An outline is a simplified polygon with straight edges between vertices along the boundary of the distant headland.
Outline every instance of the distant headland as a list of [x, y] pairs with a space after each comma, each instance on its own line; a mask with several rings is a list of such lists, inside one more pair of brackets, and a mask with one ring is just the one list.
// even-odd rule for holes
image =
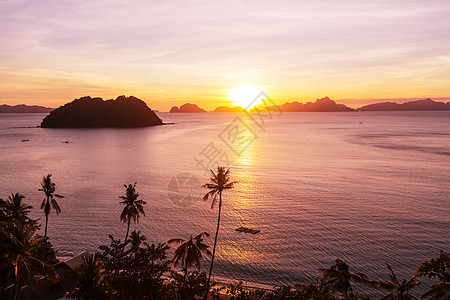
[[[439, 102], [428, 98], [424, 100], [419, 100], [411, 101], [400, 104], [393, 102], [388, 102], [372, 104], [355, 109], [349, 107], [343, 104], [336, 103], [336, 102], [328, 97], [318, 99], [314, 102], [301, 103], [297, 101], [291, 102], [287, 102], [281, 105], [275, 106], [267, 106], [261, 110], [269, 111], [280, 110], [284, 112], [341, 112], [364, 111], [441, 111], [450, 110], [450, 102]], [[213, 111], [216, 112], [245, 112], [246, 110], [239, 106], [234, 107], [220, 106]], [[255, 108], [250, 109], [250, 112], [256, 112], [261, 109]]]
[[446, 102], [438, 102], [428, 98], [424, 100], [419, 100], [406, 102], [402, 104], [400, 104], [393, 102], [386, 102], [367, 105], [357, 109], [359, 111], [433, 111], [446, 110], [450, 110], [450, 102], [444, 103]]
[[20, 105], [14, 105], [14, 106], [3, 104], [5, 105], [0, 105], [0, 113], [48, 113], [54, 110], [53, 108], [43, 107], [44, 106], [30, 105], [32, 106], [22, 104]]
[[143, 127], [163, 124], [162, 120], [150, 109], [144, 101], [132, 96], [128, 97], [124, 96], [120, 96], [113, 100], [104, 100], [101, 98], [93, 98], [87, 96], [75, 100], [56, 109], [44, 118], [40, 127], [49, 128], [94, 128], [117, 127]]
[[[314, 103], [310, 102], [305, 103], [300, 103], [296, 101], [291, 103], [287, 102], [284, 104], [277, 107], [284, 112], [338, 112], [355, 111], [355, 110], [346, 106], [342, 104], [338, 104], [332, 100], [328, 97], [323, 97], [325, 98], [317, 99]], [[272, 109], [276, 108], [272, 106], [267, 108], [266, 110]]]
[[182, 105], [178, 108], [177, 106], [173, 106], [170, 110], [169, 112], [172, 113], [198, 113], [205, 112], [207, 111], [197, 106], [196, 104], [187, 103], [183, 105]]

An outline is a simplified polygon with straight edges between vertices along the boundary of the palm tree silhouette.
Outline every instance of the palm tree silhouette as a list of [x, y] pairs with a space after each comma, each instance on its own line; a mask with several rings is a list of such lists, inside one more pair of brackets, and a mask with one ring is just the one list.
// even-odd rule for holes
[[9, 196], [7, 201], [3, 201], [2, 206], [3, 212], [9, 217], [15, 220], [22, 221], [26, 221], [30, 220], [27, 215], [29, 215], [28, 214], [32, 208], [32, 206], [26, 204], [21, 201], [26, 197], [19, 193], [13, 194], [13, 193]]
[[132, 251], [135, 255], [139, 250], [139, 248], [141, 244], [147, 240], [147, 238], [141, 232], [141, 231], [135, 229], [131, 234], [130, 236], [131, 248], [131, 253]]
[[413, 299], [409, 292], [413, 288], [420, 284], [420, 281], [415, 281], [416, 276], [413, 276], [407, 281], [404, 279], [401, 283], [397, 278], [395, 274], [390, 265], [387, 262], [386, 264], [389, 270], [389, 276], [392, 282], [385, 281], [378, 284], [381, 288], [392, 291], [382, 299], [385, 300], [406, 300]]
[[61, 210], [55, 198], [64, 198], [64, 196], [59, 195], [55, 193], [56, 185], [51, 180], [52, 173], [47, 175], [48, 176], [44, 176], [41, 185], [42, 188], [38, 189], [39, 191], [43, 191], [45, 195], [45, 196], [41, 205], [41, 209], [44, 209], [44, 211], [46, 219], [45, 228], [45, 232], [44, 237], [48, 236], [47, 235], [47, 232], [48, 218], [52, 207], [54, 209], [57, 215], [61, 212]]
[[127, 187], [126, 183], [124, 186], [126, 189], [126, 196], [118, 197], [124, 200], [119, 203], [126, 205], [125, 206], [121, 214], [120, 218], [124, 223], [128, 223], [126, 235], [124, 240], [126, 241], [128, 237], [131, 219], [133, 219], [134, 223], [139, 223], [140, 214], [145, 215], [143, 207], [146, 203], [146, 202], [142, 200], [138, 200], [139, 195], [136, 191], [135, 187], [136, 183], [134, 185], [130, 184]]
[[323, 280], [331, 279], [323, 283], [323, 287], [331, 287], [335, 291], [341, 292], [345, 295], [345, 299], [349, 299], [349, 291], [351, 296], [353, 294], [353, 290], [351, 286], [351, 281], [358, 283], [371, 284], [371, 281], [368, 280], [366, 275], [359, 273], [351, 273], [348, 265], [344, 261], [340, 259], [336, 259], [334, 265], [327, 269], [319, 269], [324, 274]]
[[170, 243], [180, 244], [175, 251], [174, 260], [174, 266], [181, 264], [183, 265], [184, 277], [186, 279], [188, 271], [188, 266], [195, 266], [200, 271], [200, 260], [202, 257], [202, 253], [211, 257], [211, 253], [209, 249], [208, 250], [209, 246], [204, 243], [203, 238], [205, 236], [209, 237], [210, 235], [206, 232], [204, 232], [194, 237], [191, 236], [189, 240], [187, 241], [183, 239], [172, 239], [167, 242]]
[[58, 276], [51, 266], [48, 265], [37, 257], [40, 249], [47, 238], [45, 237], [32, 238], [37, 228], [34, 226], [20, 226], [19, 222], [14, 228], [14, 230], [6, 232], [1, 229], [2, 233], [7, 239], [5, 246], [10, 252], [13, 263], [15, 280], [14, 282], [13, 299], [17, 299], [18, 293], [21, 285], [22, 277], [21, 275], [24, 274], [24, 277], [32, 287], [34, 287], [35, 277], [33, 276], [40, 274], [45, 274], [52, 280], [56, 280]]
[[72, 272], [73, 276], [76, 282], [75, 288], [72, 292], [68, 293], [71, 298], [80, 299], [107, 299], [104, 281], [102, 277], [102, 268], [101, 263], [99, 258], [99, 254], [94, 254], [83, 258], [83, 263]]
[[211, 209], [213, 209], [218, 195], [219, 199], [219, 208], [217, 226], [214, 242], [213, 250], [210, 267], [204, 299], [206, 299], [209, 291], [210, 283], [211, 276], [213, 268], [215, 253], [220, 223], [222, 203], [222, 191], [233, 188], [235, 182], [230, 182], [230, 168], [226, 169], [225, 167], [218, 167], [216, 174], [214, 171], [210, 170], [212, 174], [210, 178], [211, 183], [208, 183], [202, 186], [211, 190], [204, 195], [204, 200], [208, 200], [211, 196], [212, 200]]

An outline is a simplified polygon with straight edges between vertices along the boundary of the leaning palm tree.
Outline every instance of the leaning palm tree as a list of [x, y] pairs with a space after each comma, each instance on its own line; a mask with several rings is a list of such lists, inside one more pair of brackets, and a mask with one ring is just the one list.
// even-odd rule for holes
[[[345, 299], [349, 299], [349, 294], [353, 296], [353, 290], [351, 286], [351, 282], [361, 283], [370, 285], [371, 281], [368, 280], [367, 276], [361, 273], [351, 273], [348, 265], [344, 261], [340, 259], [336, 259], [334, 265], [327, 269], [320, 269], [323, 273], [323, 280], [326, 281], [321, 284], [325, 287], [331, 287], [332, 290], [343, 293], [345, 297]], [[327, 281], [325, 280], [330, 279]]]
[[235, 182], [230, 182], [230, 168], [226, 169], [225, 167], [218, 167], [216, 174], [214, 171], [210, 170], [212, 174], [210, 178], [211, 183], [208, 183], [202, 186], [209, 189], [210, 191], [204, 195], [204, 200], [208, 200], [211, 196], [212, 200], [211, 209], [213, 209], [216, 202], [217, 198], [219, 198], [219, 208], [217, 225], [210, 267], [206, 288], [204, 299], [206, 299], [209, 291], [211, 275], [212, 273], [216, 248], [218, 235], [220, 224], [221, 213], [222, 203], [222, 191], [233, 188]]
[[62, 211], [61, 210], [55, 198], [64, 198], [64, 196], [59, 195], [55, 193], [56, 185], [51, 180], [51, 174], [46, 175], [48, 176], [44, 176], [41, 185], [42, 188], [38, 189], [39, 191], [43, 191], [45, 195], [45, 196], [41, 205], [41, 209], [44, 209], [44, 211], [46, 219], [45, 228], [45, 232], [44, 237], [48, 236], [47, 235], [47, 232], [48, 218], [52, 207], [55, 211], [57, 215], [58, 214]]
[[409, 280], [405, 280], [405, 279], [401, 282], [398, 280], [395, 274], [390, 265], [387, 262], [386, 264], [389, 270], [389, 276], [392, 282], [384, 281], [377, 284], [382, 288], [391, 292], [382, 299], [385, 300], [406, 300], [415, 299], [411, 295], [409, 291], [421, 283], [415, 280], [416, 276], [412, 276]]
[[209, 237], [210, 235], [206, 231], [194, 237], [191, 236], [189, 240], [187, 241], [183, 239], [172, 239], [168, 241], [169, 244], [173, 243], [175, 244], [179, 244], [178, 248], [175, 250], [174, 261], [174, 266], [181, 264], [183, 265], [184, 277], [186, 279], [188, 272], [188, 267], [193, 266], [200, 270], [200, 260], [202, 257], [202, 253], [208, 256], [211, 256], [211, 252], [208, 248], [210, 247], [204, 243], [203, 238], [205, 236]]
[[121, 214], [120, 218], [124, 223], [128, 223], [126, 235], [124, 240], [126, 241], [128, 237], [130, 225], [131, 220], [133, 219], [134, 223], [138, 223], [140, 218], [140, 214], [145, 215], [143, 207], [146, 203], [146, 202], [142, 200], [138, 200], [139, 195], [136, 191], [135, 187], [136, 183], [133, 185], [131, 184], [123, 186], [126, 188], [126, 196], [118, 197], [124, 200], [119, 203], [126, 205], [125, 206]]

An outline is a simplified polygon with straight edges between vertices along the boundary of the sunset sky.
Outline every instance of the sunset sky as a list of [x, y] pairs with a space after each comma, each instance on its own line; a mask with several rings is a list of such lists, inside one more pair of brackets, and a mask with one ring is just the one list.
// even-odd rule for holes
[[191, 102], [207, 109], [229, 104], [227, 97], [232, 89], [249, 86], [261, 88], [278, 103], [295, 100], [305, 102], [326, 96], [353, 107], [375, 101], [358, 99], [450, 97], [450, 0], [330, 1], [325, 0], [311, 1], [195, 1], [43, 0], [1, 0], [0, 7], [0, 104], [34, 104], [55, 107], [85, 95], [112, 98], [122, 94], [135, 96], [145, 100], [153, 109], [168, 110], [171, 106]]

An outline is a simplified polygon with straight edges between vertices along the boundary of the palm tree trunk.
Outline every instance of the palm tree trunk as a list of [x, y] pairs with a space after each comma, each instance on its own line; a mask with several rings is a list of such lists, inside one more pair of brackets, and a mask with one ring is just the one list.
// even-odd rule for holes
[[218, 235], [220, 225], [221, 211], [221, 201], [222, 203], [221, 190], [219, 193], [219, 209], [217, 226], [214, 243], [213, 250], [210, 267], [209, 274], [207, 282], [205, 294], [203, 299], [206, 300], [207, 298], [210, 286], [210, 280], [213, 268], [215, 253]]
[[130, 224], [131, 219], [129, 217], [128, 221], [128, 225], [126, 235], [124, 243], [125, 242], [126, 242], [129, 232]]
[[187, 275], [188, 271], [188, 261], [186, 257], [185, 261], [184, 272], [184, 279], [186, 280]]
[[48, 214], [46, 214], [46, 219], [45, 228], [45, 232], [44, 237], [47, 237], [47, 232], [48, 218]]
[[15, 283], [13, 293], [13, 300], [16, 300], [19, 290], [20, 286], [20, 282], [19, 265], [19, 261], [17, 258], [16, 262], [15, 271]]

